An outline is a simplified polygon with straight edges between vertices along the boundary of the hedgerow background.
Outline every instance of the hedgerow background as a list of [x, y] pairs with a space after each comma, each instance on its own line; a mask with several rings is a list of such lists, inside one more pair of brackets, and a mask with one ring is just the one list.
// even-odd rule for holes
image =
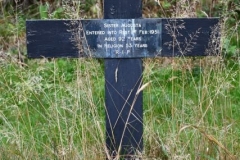
[[[106, 152], [105, 145], [104, 80], [103, 65], [102, 60], [90, 59], [28, 59], [26, 53], [25, 19], [81, 19], [102, 18], [102, 2], [98, 0], [82, 0], [78, 1], [58, 0], [41, 1], [33, 0], [0, 0], [0, 143], [0, 159], [105, 159]], [[221, 160], [236, 159], [240, 158], [240, 64], [239, 53], [240, 43], [239, 39], [240, 33], [240, 0], [143, 0], [143, 17], [147, 18], [160, 17], [221, 17], [221, 53], [214, 57], [188, 58], [160, 58], [143, 60], [145, 69], [143, 75], [144, 83], [151, 83], [144, 91], [144, 150], [139, 156], [143, 159], [183, 160], [188, 159], [217, 159]]]

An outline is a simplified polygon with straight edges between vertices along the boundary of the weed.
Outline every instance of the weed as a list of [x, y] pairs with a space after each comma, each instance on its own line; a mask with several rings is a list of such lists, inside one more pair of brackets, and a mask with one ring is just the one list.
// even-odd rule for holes
[[[18, 6], [18, 13], [15, 6], [5, 10], [0, 0], [1, 7], [0, 26], [0, 125], [0, 159], [105, 159], [107, 151], [105, 144], [104, 74], [102, 69], [103, 65], [94, 59], [59, 59], [25, 60], [19, 62], [19, 54], [26, 55], [24, 42], [25, 18], [31, 17], [38, 18], [65, 18], [78, 19], [84, 17], [89, 17], [93, 12], [93, 17], [101, 17], [99, 3], [92, 1], [56, 1], [56, 7], [49, 9], [46, 3], [31, 5], [29, 11], [22, 11]], [[172, 58], [144, 59], [143, 85], [139, 90], [144, 90], [144, 152], [136, 154], [143, 159], [234, 159], [239, 156], [240, 145], [239, 112], [240, 81], [239, 56], [239, 22], [237, 1], [229, 0], [225, 2], [217, 0], [215, 4], [209, 1], [183, 1], [174, 1], [144, 1], [144, 17], [155, 17], [160, 16], [171, 17], [194, 17], [208, 17], [221, 14], [218, 9], [223, 10], [221, 32], [221, 51], [214, 43], [209, 45], [211, 49], [206, 51], [217, 56], [201, 58], [188, 58], [184, 56], [195, 45], [191, 39], [197, 38], [197, 31], [187, 38], [186, 45], [180, 45], [180, 49], [183, 56], [179, 58]], [[173, 47], [179, 47], [175, 38]], [[81, 12], [85, 7], [88, 13]], [[172, 23], [168, 28], [171, 32]], [[175, 12], [171, 12], [174, 8]]]

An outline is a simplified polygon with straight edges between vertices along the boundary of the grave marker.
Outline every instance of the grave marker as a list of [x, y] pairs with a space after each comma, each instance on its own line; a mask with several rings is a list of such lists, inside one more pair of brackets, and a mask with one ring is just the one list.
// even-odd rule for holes
[[[143, 148], [143, 122], [142, 99], [142, 92], [137, 92], [142, 84], [142, 62], [141, 58], [155, 57], [192, 56], [206, 56], [210, 53], [206, 52], [210, 45], [218, 43], [212, 41], [211, 37], [214, 33], [214, 27], [217, 27], [219, 19], [215, 18], [207, 18], [199, 19], [195, 18], [175, 19], [141, 19], [142, 15], [142, 7], [141, 0], [104, 0], [104, 19], [100, 20], [31, 20], [27, 21], [27, 48], [29, 58], [40, 58], [44, 57], [49, 58], [67, 57], [72, 58], [88, 57], [101, 58], [105, 58], [105, 83], [106, 125], [106, 144], [110, 155], [113, 157], [118, 153], [122, 154], [126, 159], [130, 159], [137, 151], [141, 152]], [[76, 31], [73, 38], [73, 32], [69, 31], [71, 29]], [[73, 42], [72, 39], [76, 39], [77, 37], [78, 41]]]

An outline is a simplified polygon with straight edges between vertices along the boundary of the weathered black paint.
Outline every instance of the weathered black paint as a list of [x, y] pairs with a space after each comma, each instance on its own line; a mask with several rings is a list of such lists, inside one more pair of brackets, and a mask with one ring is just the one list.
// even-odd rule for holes
[[[213, 46], [209, 45], [213, 42], [211, 41], [219, 42], [220, 32], [219, 27], [219, 18], [186, 18], [182, 19], [163, 19], [162, 22], [163, 27], [162, 36], [163, 41], [162, 42], [162, 52], [161, 56], [165, 57], [188, 56], [208, 56], [217, 53], [209, 53], [205, 51], [208, 50]], [[169, 45], [174, 43], [172, 42], [176, 43], [174, 47], [170, 47]], [[212, 39], [213, 34], [214, 35], [219, 38], [217, 39]], [[173, 41], [174, 34], [176, 37], [176, 41]]]
[[136, 19], [138, 18], [142, 18], [142, 1], [140, 0], [104, 0], [104, 18], [107, 19], [127, 19], [132, 18]]
[[[190, 19], [149, 19], [147, 20], [141, 19], [142, 13], [141, 0], [104, 0], [104, 18], [108, 20], [83, 20], [79, 21], [67, 20], [57, 20], [41, 21], [35, 20], [27, 21], [27, 48], [29, 58], [38, 58], [45, 57], [49, 58], [66, 57], [74, 58], [91, 56], [98, 58], [105, 58], [105, 72], [106, 118], [106, 143], [110, 154], [113, 158], [118, 151], [128, 159], [137, 151], [142, 151], [143, 147], [143, 125], [142, 92], [136, 94], [142, 82], [142, 61], [139, 57], [176, 56], [205, 56], [210, 53], [205, 52], [208, 48], [211, 41], [212, 29], [218, 25], [218, 18]], [[153, 28], [155, 27], [163, 31], [158, 35], [148, 36], [142, 37], [148, 40], [149, 49], [132, 49], [130, 54], [126, 54], [118, 55], [109, 50], [105, 52], [96, 46], [97, 43], [101, 43], [102, 39], [97, 36], [84, 36], [80, 30], [74, 30], [88, 40], [78, 42], [73, 40], [75, 33], [69, 30], [75, 29], [82, 25], [85, 32], [87, 29], [102, 30], [101, 26], [103, 22], [109, 23], [113, 21], [117, 23], [121, 21], [131, 21], [134, 19], [143, 25], [147, 21], [153, 23], [148, 27]], [[155, 23], [160, 24], [161, 28], [153, 25]], [[78, 43], [82, 44], [83, 48], [77, 47]], [[90, 48], [90, 52], [86, 51]], [[173, 43], [176, 46], [172, 47]], [[176, 40], [173, 40], [175, 36]]]
[[[125, 155], [125, 158], [130, 159], [131, 157], [137, 150], [141, 152], [143, 148], [143, 138], [142, 140], [143, 132], [143, 102], [142, 91], [137, 96], [136, 93], [141, 84], [142, 76], [142, 59], [105, 59], [105, 85], [106, 107], [106, 114], [110, 116], [106, 116], [106, 130], [107, 138], [106, 140], [109, 153], [114, 157], [115, 152], [120, 151], [120, 154]], [[104, 0], [104, 19], [124, 19], [141, 18], [142, 14], [142, 0]]]
[[[147, 49], [132, 48], [130, 53], [118, 54], [104, 48], [101, 49], [97, 48], [97, 44], [104, 44], [103, 38], [107, 36], [90, 35], [92, 36], [88, 36], [85, 34], [87, 41], [84, 47], [89, 48], [92, 52], [85, 50], [80, 51], [76, 45], [78, 42], [69, 40], [74, 37], [74, 32], [69, 31], [73, 26], [69, 25], [73, 22], [69, 20], [59, 21], [61, 20], [27, 21], [27, 42], [28, 56], [31, 58], [36, 58], [45, 57], [49, 58], [54, 57], [70, 57], [74, 58], [79, 57], [87, 57], [91, 56], [97, 58], [134, 58], [155, 57], [159, 57], [163, 56], [167, 57], [176, 56], [193, 56], [205, 56], [209, 54], [204, 51], [208, 48], [209, 41], [211, 41], [210, 36], [212, 33], [212, 28], [218, 24], [219, 20], [216, 18], [206, 18], [200, 19], [187, 18], [183, 19], [139, 19], [133, 20], [137, 23], [143, 24], [141, 29], [153, 30], [158, 29], [161, 34], [151, 35], [144, 35], [134, 34], [135, 37], [141, 36], [148, 46]], [[132, 19], [120, 20], [113, 19], [115, 20], [87, 20], [77, 21], [76, 29], [79, 25], [81, 21], [84, 30], [107, 30], [102, 27], [104, 23], [118, 23], [120, 24], [125, 21], [132, 21]], [[175, 32], [176, 37], [178, 42], [180, 42], [180, 46], [170, 47], [169, 46], [173, 41], [173, 37], [171, 32]], [[192, 48], [189, 52], [185, 49], [191, 47], [186, 45], [185, 38], [189, 41], [191, 41], [190, 34], [196, 36], [191, 42], [196, 44], [192, 44]], [[121, 53], [124, 53], [124, 49], [119, 49]], [[115, 42], [110, 42], [107, 44], [112, 44]], [[177, 26], [175, 30], [172, 27]], [[84, 38], [82, 41], [86, 41]], [[91, 55], [86, 54], [91, 53]]]
[[[81, 22], [85, 32], [85, 36], [87, 40], [88, 47], [90, 48], [92, 56], [94, 57], [101, 58], [104, 56], [104, 58], [128, 58], [135, 57], [133, 58], [144, 57], [154, 57], [160, 53], [162, 46], [161, 35], [161, 30], [162, 26], [161, 19], [107, 19], [103, 20], [86, 20]], [[141, 25], [141, 27], [122, 27], [123, 24], [134, 25]], [[104, 33], [105, 34], [94, 35], [88, 33], [92, 31]], [[106, 48], [105, 45], [113, 46], [114, 45], [123, 46], [122, 48], [120, 47]], [[107, 24], [113, 24], [119, 27], [103, 27]], [[147, 46], [146, 48], [137, 46], [135, 45], [142, 45], [142, 44]], [[108, 34], [108, 32], [116, 32], [116, 34]], [[142, 39], [134, 41], [130, 38], [135, 39]], [[142, 33], [143, 31], [147, 31], [147, 33]], [[109, 41], [105, 40], [109, 37]], [[100, 44], [103, 47], [99, 47]]]

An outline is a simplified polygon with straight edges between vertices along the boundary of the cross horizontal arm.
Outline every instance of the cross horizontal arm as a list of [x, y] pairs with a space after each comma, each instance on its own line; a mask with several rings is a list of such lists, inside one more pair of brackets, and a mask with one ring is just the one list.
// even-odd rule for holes
[[191, 56], [206, 56], [210, 54], [206, 52], [211, 45], [208, 45], [217, 37], [212, 35], [214, 35], [218, 26], [219, 20], [218, 18], [187, 18], [183, 19], [114, 19], [92, 20], [29, 20], [26, 22], [27, 30], [27, 49], [29, 58], [58, 58], [65, 57], [74, 58], [83, 57], [106, 58], [135, 58], [154, 57]]

